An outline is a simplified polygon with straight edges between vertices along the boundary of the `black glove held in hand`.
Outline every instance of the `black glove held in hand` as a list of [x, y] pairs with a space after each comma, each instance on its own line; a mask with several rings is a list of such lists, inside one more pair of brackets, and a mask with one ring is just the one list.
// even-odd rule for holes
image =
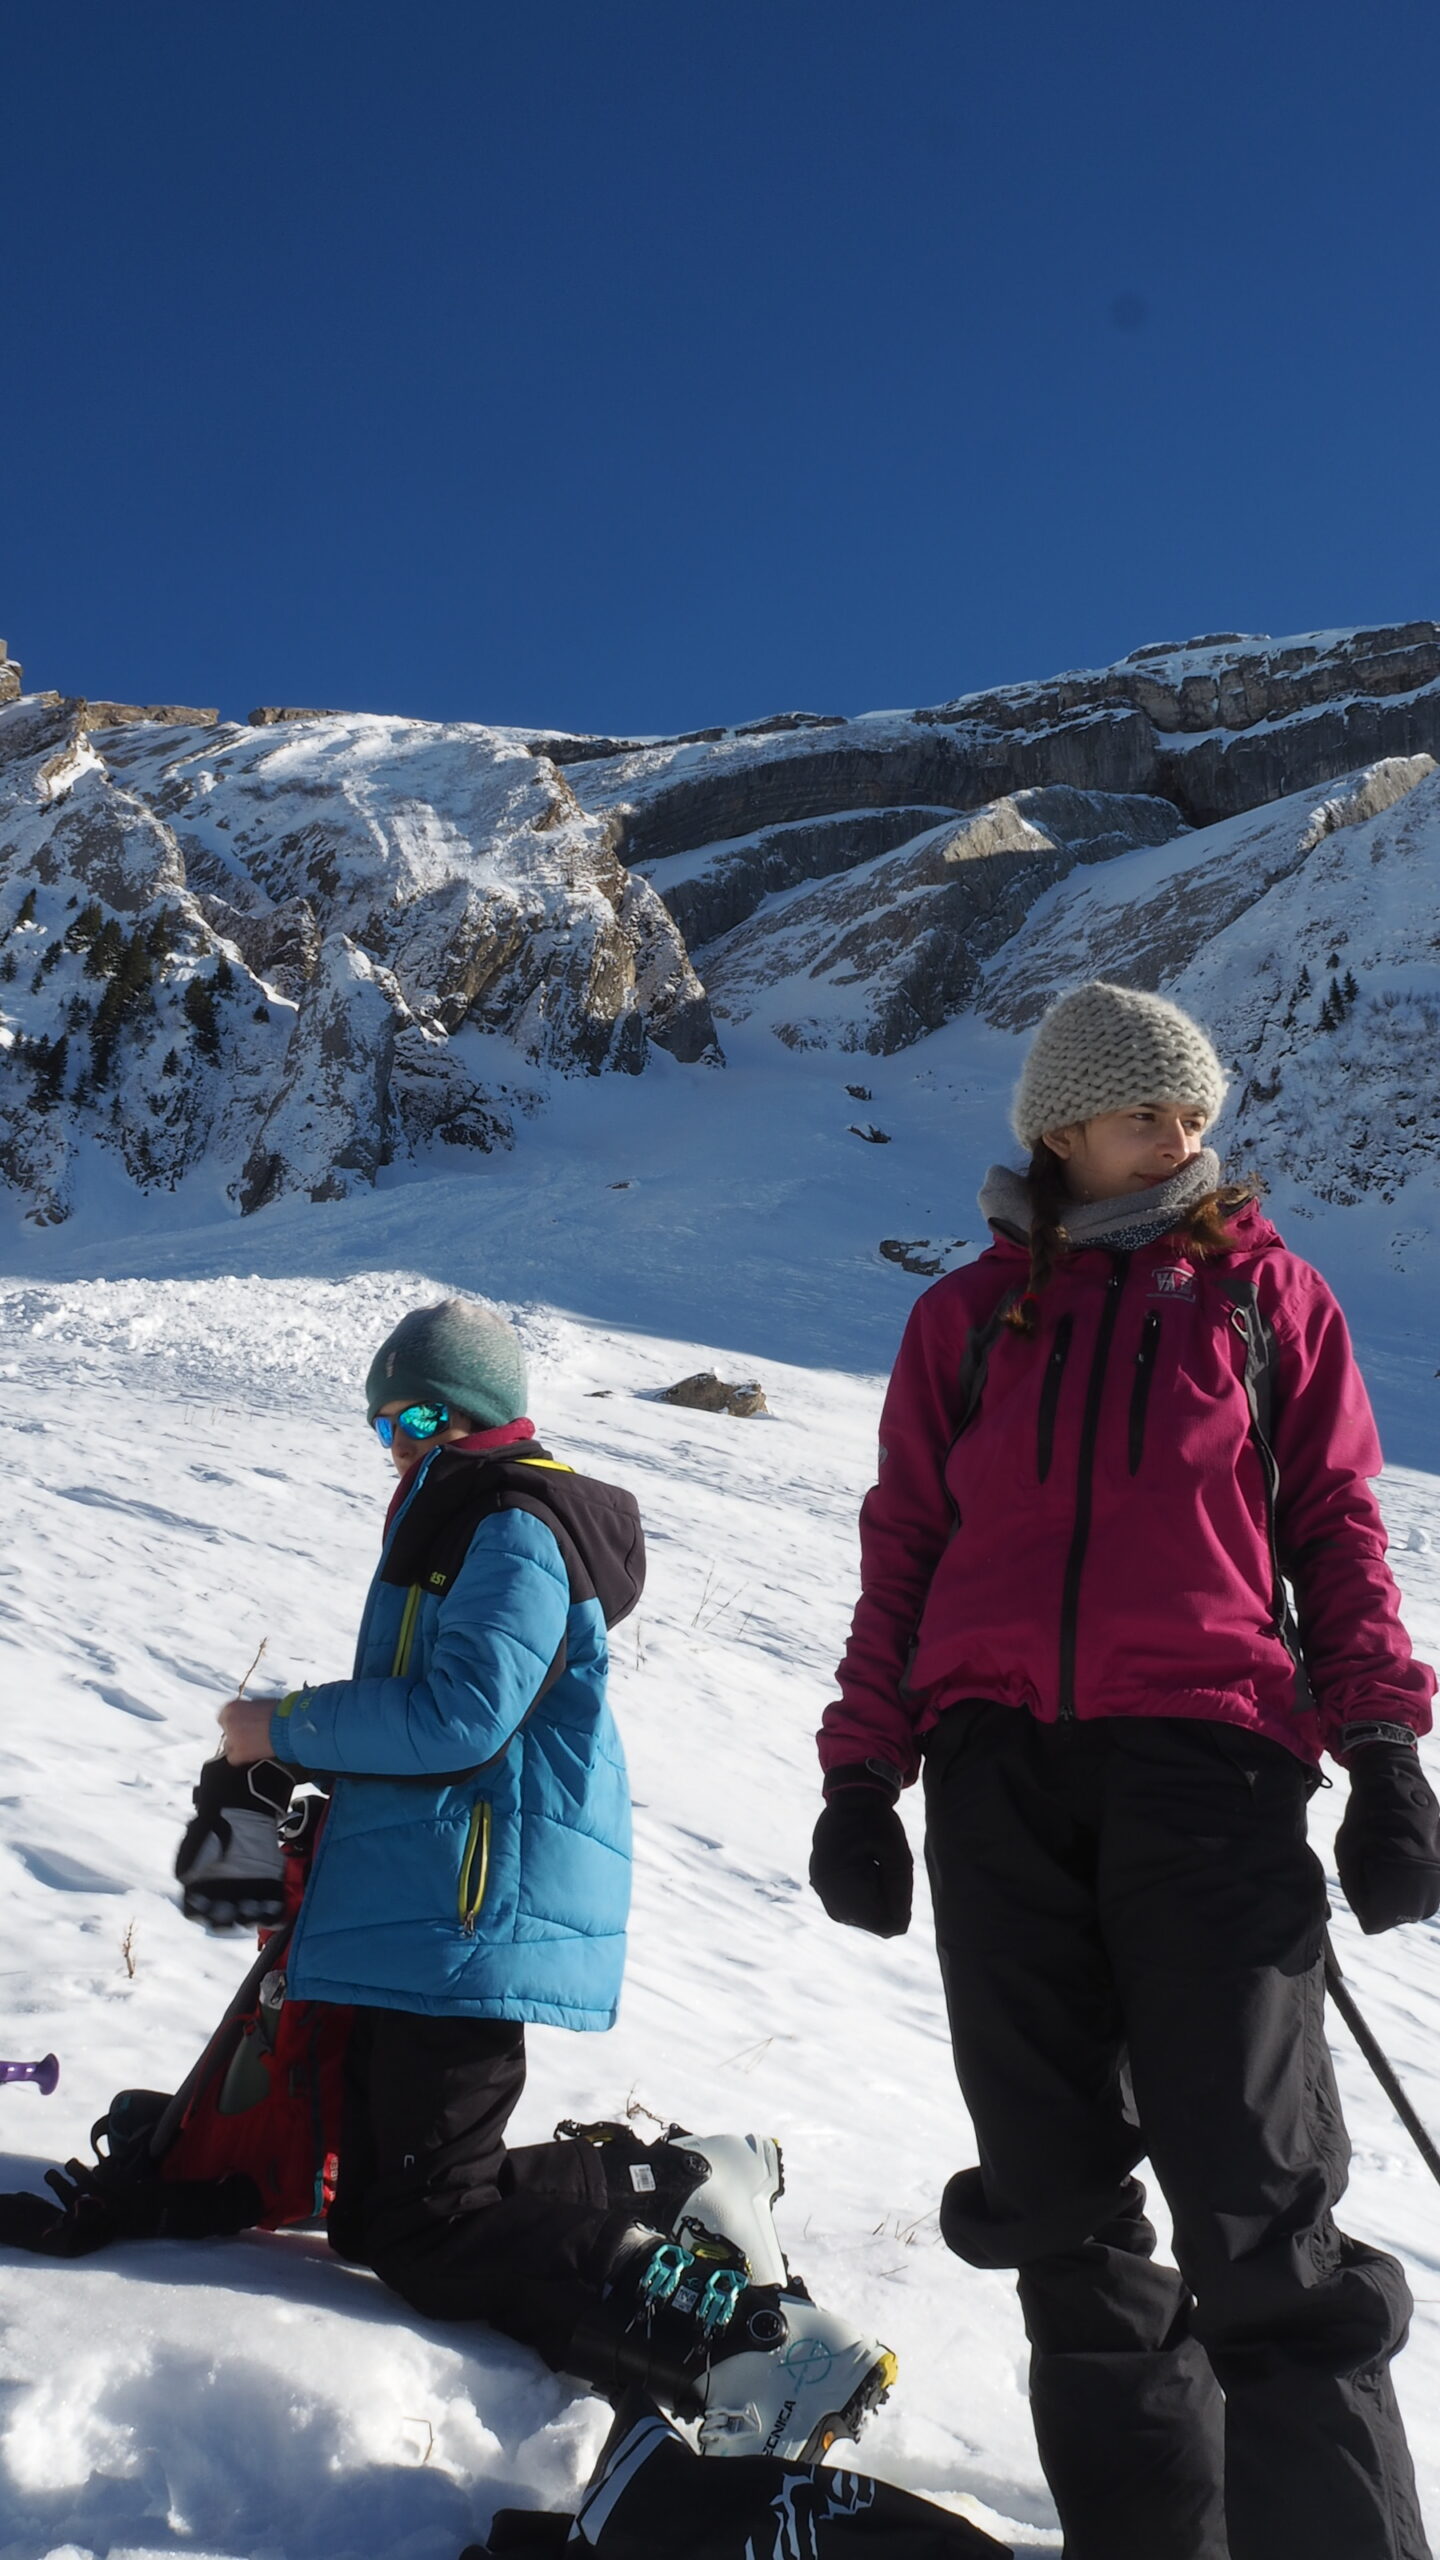
[[184, 1915], [215, 1930], [278, 1924], [284, 1912], [284, 1856], [276, 1831], [277, 1816], [287, 1808], [296, 1774], [269, 1761], [236, 1768], [222, 1758], [208, 1761], [193, 1795], [196, 1814], [186, 1829], [175, 1863], [175, 1875], [182, 1886]]
[[1422, 1771], [1413, 1745], [1380, 1741], [1358, 1747], [1349, 1766], [1350, 1800], [1336, 1838], [1337, 1868], [1346, 1897], [1365, 1934], [1376, 1934], [1402, 1923], [1426, 1919], [1440, 1910], [1440, 1806]]
[[910, 1924], [913, 1887], [913, 1863], [908, 1840], [890, 1789], [863, 1770], [834, 1772], [828, 1784], [827, 1801], [814, 1830], [809, 1879], [831, 1919], [884, 1938], [905, 1934]]

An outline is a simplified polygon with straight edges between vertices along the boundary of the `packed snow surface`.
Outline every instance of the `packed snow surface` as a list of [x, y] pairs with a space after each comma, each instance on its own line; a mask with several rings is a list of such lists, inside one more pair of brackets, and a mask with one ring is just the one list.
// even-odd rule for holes
[[[518, 2139], [543, 2138], [562, 2115], [776, 2134], [786, 2154], [780, 2236], [817, 2296], [896, 2349], [901, 2380], [859, 2447], [862, 2465], [975, 2516], [1028, 2556], [1059, 2547], [1027, 2420], [1024, 2341], [1008, 2278], [963, 2268], [939, 2242], [935, 2210], [946, 2175], [975, 2156], [951, 2068], [923, 1901], [910, 1937], [885, 1945], [828, 1924], [803, 1881], [817, 1792], [812, 1736], [847, 1624], [883, 1374], [919, 1282], [877, 1254], [881, 1238], [977, 1240], [973, 1191], [1002, 1134], [1019, 1037], [972, 1022], [896, 1059], [863, 1061], [867, 1098], [846, 1093], [855, 1062], [775, 1062], [771, 1041], [738, 1042], [730, 1069], [695, 1080], [672, 1067], [569, 1089], [523, 1154], [317, 1210], [286, 1205], [243, 1222], [195, 1200], [192, 1226], [144, 1219], [100, 1174], [66, 1230], [14, 1234], [0, 1291], [0, 1628], [7, 1709], [0, 1766], [0, 1877], [12, 1923], [0, 1980], [0, 2053], [61, 2056], [59, 2092], [0, 2088], [0, 2187], [39, 2186], [122, 2085], [174, 2086], [241, 1975], [249, 1949], [184, 1922], [170, 1865], [217, 1708], [265, 1641], [256, 1689], [345, 1670], [390, 1479], [364, 1425], [358, 1385], [376, 1343], [403, 1309], [456, 1286], [487, 1290], [515, 1313], [533, 1362], [532, 1412], [550, 1446], [639, 1494], [650, 1537], [651, 1583], [616, 1639], [614, 1689], [639, 1805], [633, 1949], [620, 2025], [608, 2038], [535, 2030]], [[607, 2427], [603, 2406], [484, 2328], [427, 2325], [305, 2231], [206, 2244], [152, 2243], [58, 2266], [5, 2252], [0, 2310], [0, 2560], [449, 2560], [501, 2504], [568, 2504]], [[1394, 1461], [1382, 1489], [1417, 1645], [1440, 1652], [1440, 1477], [1429, 1189], [1376, 1213], [1319, 1206], [1277, 1171], [1273, 1203], [1296, 1243], [1336, 1274], [1356, 1322]], [[1440, 2195], [1339, 2026], [1336, 2055], [1356, 2152], [1347, 2227], [1403, 2256], [1419, 2303], [1413, 2340], [1397, 2369], [1432, 2530], [1440, 2535]], [[1435, 1925], [1363, 1942], [1336, 1896], [1336, 1944], [1353, 1989], [1428, 2119], [1440, 2129], [1440, 1986]], [[669, 1408], [656, 1391], [706, 1366], [764, 1383], [771, 1417], [744, 1422]], [[1344, 1781], [1318, 1800], [1314, 1837], [1328, 1864]]]

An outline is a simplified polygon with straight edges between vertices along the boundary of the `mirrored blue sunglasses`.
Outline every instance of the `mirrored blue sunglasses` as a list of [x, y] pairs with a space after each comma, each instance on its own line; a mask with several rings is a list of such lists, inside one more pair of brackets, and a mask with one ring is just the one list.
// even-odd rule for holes
[[449, 1409], [445, 1405], [415, 1404], [406, 1407], [396, 1416], [379, 1415], [374, 1418], [373, 1427], [382, 1445], [387, 1449], [391, 1448], [397, 1430], [417, 1443], [435, 1437], [450, 1421]]

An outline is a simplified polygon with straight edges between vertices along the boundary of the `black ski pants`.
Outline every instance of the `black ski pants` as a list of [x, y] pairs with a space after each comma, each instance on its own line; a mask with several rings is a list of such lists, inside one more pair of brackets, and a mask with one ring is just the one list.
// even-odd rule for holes
[[576, 2326], [592, 2318], [617, 2241], [636, 2220], [635, 2205], [611, 2202], [601, 2151], [580, 2140], [507, 2148], [504, 2135], [525, 2083], [524, 2030], [516, 2023], [459, 2017], [436, 2018], [377, 2008], [360, 2008], [347, 2051], [337, 2190], [328, 2217], [329, 2239], [339, 2255], [368, 2265], [419, 2313], [438, 2320], [479, 2319], [536, 2349], [552, 2365], [562, 2368]]
[[[932, 1734], [926, 1765], [927, 1851], [956, 2069], [977, 2137], [981, 2165], [949, 2181], [940, 2218], [947, 2244], [974, 2265], [1018, 2268], [1038, 2450], [1065, 2532], [1066, 2560], [1430, 2560], [1388, 2362], [1405, 2337], [1412, 2302], [1398, 2263], [1336, 2230], [1349, 2155], [1323, 2024], [1324, 1877], [1304, 1838], [1308, 1772], [1285, 1748], [1227, 1725], [1191, 1719], [1103, 1719], [1052, 1726], [985, 1702], [953, 1708]], [[1178, 2273], [1158, 2264], [1134, 2169], [1146, 2155], [1172, 2212]]]

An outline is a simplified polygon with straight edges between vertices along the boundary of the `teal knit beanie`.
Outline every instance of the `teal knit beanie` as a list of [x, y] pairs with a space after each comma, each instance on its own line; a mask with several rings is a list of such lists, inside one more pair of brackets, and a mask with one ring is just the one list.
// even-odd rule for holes
[[452, 1298], [407, 1314], [386, 1339], [371, 1364], [366, 1379], [367, 1418], [372, 1422], [382, 1406], [393, 1401], [439, 1403], [489, 1429], [524, 1416], [527, 1390], [524, 1354], [512, 1326], [493, 1308], [477, 1300]]

